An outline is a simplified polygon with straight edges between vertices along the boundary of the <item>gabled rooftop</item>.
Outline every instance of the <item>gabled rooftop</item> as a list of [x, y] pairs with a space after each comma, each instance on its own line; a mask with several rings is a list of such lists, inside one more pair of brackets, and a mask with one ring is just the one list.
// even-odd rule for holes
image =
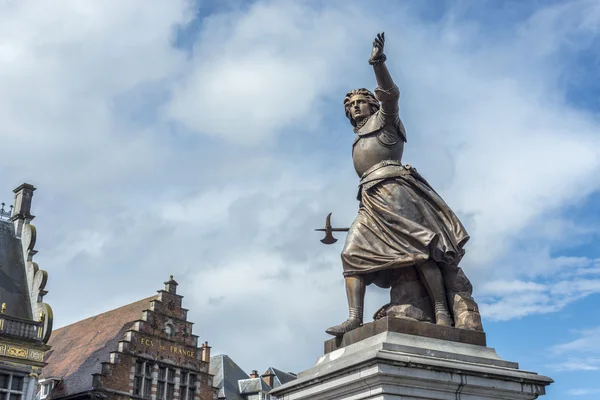
[[278, 369], [270, 367], [262, 376], [258, 375], [257, 371], [253, 371], [251, 375], [244, 372], [228, 355], [221, 354], [211, 357], [210, 368], [210, 373], [214, 376], [213, 381], [213, 385], [219, 389], [218, 394], [218, 399], [235, 400], [247, 400], [248, 396], [259, 393], [268, 393], [273, 389], [297, 378], [294, 374], [284, 372]]
[[268, 374], [273, 374], [274, 376], [274, 381], [273, 388], [275, 388], [296, 379], [297, 378], [294, 374], [281, 371], [281, 370], [271, 367], [267, 368], [269, 369], [262, 375], [264, 376]]
[[47, 292], [45, 288], [48, 277], [47, 272], [39, 269], [37, 263], [33, 262], [33, 258], [37, 252], [34, 248], [37, 236], [35, 226], [30, 223], [35, 217], [31, 213], [31, 204], [33, 193], [36, 189], [32, 185], [24, 183], [15, 189], [15, 204], [9, 212], [5, 208], [5, 204], [1, 203], [0, 214], [0, 336], [42, 344], [48, 341], [52, 328], [53, 316], [51, 307], [42, 301]]
[[222, 354], [211, 357], [210, 364], [210, 374], [214, 375], [213, 382], [213, 386], [218, 387], [218, 399], [237, 400], [245, 400], [240, 393], [238, 381], [250, 378], [229, 356]]
[[32, 310], [30, 304], [26, 270], [20, 238], [15, 235], [15, 231], [12, 222], [0, 219], [0, 304], [5, 304], [5, 313], [6, 315], [28, 320], [33, 320]]
[[47, 353], [45, 361], [49, 364], [44, 368], [41, 378], [62, 377], [62, 382], [52, 391], [52, 397], [68, 395], [92, 390], [93, 374], [100, 373], [102, 369], [102, 363], [109, 361], [111, 351], [116, 349], [119, 341], [123, 339], [125, 334], [141, 316], [143, 311], [149, 309], [152, 301], [157, 296], [152, 296], [124, 306], [77, 322], [54, 331], [49, 342], [53, 349]]

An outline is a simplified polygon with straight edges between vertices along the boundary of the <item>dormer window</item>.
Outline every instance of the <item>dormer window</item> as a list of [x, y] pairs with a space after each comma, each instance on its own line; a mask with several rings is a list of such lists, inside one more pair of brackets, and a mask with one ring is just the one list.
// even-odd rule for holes
[[42, 400], [46, 398], [50, 393], [56, 385], [58, 381], [57, 379], [44, 379], [39, 381], [39, 399]]
[[53, 387], [53, 383], [51, 382], [47, 383], [45, 383], [41, 385], [41, 394], [40, 399], [45, 399], [49, 394]]

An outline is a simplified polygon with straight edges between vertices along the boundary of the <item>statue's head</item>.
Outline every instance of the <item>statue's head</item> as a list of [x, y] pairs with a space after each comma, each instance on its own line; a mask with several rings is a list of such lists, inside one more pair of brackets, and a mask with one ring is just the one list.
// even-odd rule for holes
[[380, 105], [372, 92], [364, 88], [350, 90], [346, 95], [344, 101], [345, 112], [346, 116], [354, 127], [356, 127], [358, 122], [370, 116], [380, 109]]

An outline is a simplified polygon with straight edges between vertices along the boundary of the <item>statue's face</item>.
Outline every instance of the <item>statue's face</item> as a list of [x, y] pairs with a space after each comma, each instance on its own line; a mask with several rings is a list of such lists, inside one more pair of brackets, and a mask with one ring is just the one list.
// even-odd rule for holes
[[355, 121], [359, 121], [371, 115], [371, 107], [368, 102], [366, 96], [362, 95], [355, 95], [350, 98], [349, 106], [348, 106], [352, 117]]

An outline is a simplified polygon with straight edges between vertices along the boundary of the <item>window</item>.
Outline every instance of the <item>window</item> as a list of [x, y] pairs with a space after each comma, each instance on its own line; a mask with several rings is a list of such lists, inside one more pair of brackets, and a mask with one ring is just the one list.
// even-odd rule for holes
[[151, 361], [137, 360], [136, 362], [135, 369], [133, 393], [134, 395], [147, 399], [151, 399], [152, 379], [152, 370], [154, 365]]
[[160, 366], [159, 369], [157, 387], [157, 400], [174, 400], [175, 382], [175, 369]]
[[166, 368], [164, 367], [159, 367], [158, 379], [157, 386], [157, 397], [155, 398], [162, 400], [164, 399], [165, 389], [166, 372]]
[[193, 374], [186, 371], [181, 371], [180, 380], [180, 387], [179, 391], [180, 395], [180, 400], [194, 400], [194, 395], [196, 390], [197, 380], [197, 375]]
[[175, 386], [175, 370], [173, 369], [168, 369], [167, 372], [167, 387], [166, 400], [173, 400], [174, 398]]
[[188, 373], [185, 371], [181, 371], [180, 374], [180, 387], [179, 385], [180, 400], [187, 400], [187, 389]]
[[[152, 372], [154, 367], [157, 367], [156, 394], [156, 400], [175, 400], [176, 376], [177, 370], [168, 366], [153, 363], [152, 361], [136, 360], [133, 389], [133, 397], [145, 399], [150, 399], [152, 391]], [[197, 375], [188, 371], [181, 370], [179, 382], [179, 400], [194, 400], [196, 391], [199, 383]], [[1, 397], [0, 400], [6, 400]]]
[[24, 376], [20, 375], [14, 375], [10, 373], [0, 372], [0, 400], [22, 400], [23, 396]]
[[41, 389], [40, 395], [40, 399], [44, 399], [49, 395], [52, 390], [54, 386], [54, 382], [55, 381], [51, 380], [50, 381], [42, 382], [40, 383]]

